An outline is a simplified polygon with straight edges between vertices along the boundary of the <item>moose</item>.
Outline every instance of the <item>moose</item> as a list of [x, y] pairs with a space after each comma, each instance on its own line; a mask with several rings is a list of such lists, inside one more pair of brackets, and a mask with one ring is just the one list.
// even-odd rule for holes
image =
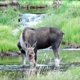
[[22, 65], [25, 66], [26, 66], [26, 59], [27, 57], [30, 63], [31, 67], [36, 67], [37, 59], [37, 50], [47, 48], [51, 46], [51, 47], [53, 51], [54, 55], [55, 59], [54, 57], [55, 61], [55, 65], [54, 69], [56, 70], [60, 68], [60, 58], [58, 53], [58, 49], [62, 40], [63, 36], [64, 33], [58, 28], [56, 27], [47, 27], [33, 28], [28, 27], [24, 28], [24, 29], [21, 34], [18, 41], [17, 45], [20, 51], [21, 51], [22, 61]]

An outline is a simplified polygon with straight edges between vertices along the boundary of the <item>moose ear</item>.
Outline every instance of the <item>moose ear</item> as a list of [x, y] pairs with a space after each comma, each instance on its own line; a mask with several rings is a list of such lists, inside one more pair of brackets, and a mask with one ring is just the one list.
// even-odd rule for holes
[[34, 46], [31, 46], [35, 48], [37, 43], [37, 40], [33, 45]]

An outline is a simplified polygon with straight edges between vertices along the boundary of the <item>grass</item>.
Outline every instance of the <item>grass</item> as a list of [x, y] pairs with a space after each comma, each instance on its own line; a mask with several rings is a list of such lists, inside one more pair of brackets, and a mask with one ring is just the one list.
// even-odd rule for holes
[[6, 26], [0, 25], [0, 52], [11, 51], [18, 51], [17, 44], [17, 38], [14, 34], [13, 36], [12, 29], [12, 28], [8, 26]]
[[[28, 79], [27, 80], [35, 80], [36, 79], [36, 80], [44, 80], [45, 79], [45, 80], [53, 80], [54, 79], [54, 80], [62, 80], [63, 79], [63, 80], [79, 80], [80, 79], [80, 68], [79, 67], [75, 67], [68, 70], [66, 72], [59, 72], [59, 73], [56, 73], [56, 72], [50, 71], [46, 73], [46, 75], [38, 74], [36, 76], [32, 76], [32, 77], [25, 77], [24, 80]], [[11, 71], [6, 71], [5, 73], [4, 71], [0, 71], [0, 74], [2, 74], [2, 75], [0, 75], [0, 80], [23, 80], [23, 78], [21, 78], [22, 75], [21, 75], [21, 72], [20, 71], [14, 70], [12, 73]], [[3, 74], [2, 74], [3, 73]]]
[[63, 31], [65, 35], [64, 36], [63, 41], [75, 43], [73, 42], [77, 43], [80, 43], [80, 35], [79, 37], [80, 30], [79, 32], [80, 28], [80, 23], [79, 25], [80, 21], [79, 23], [80, 15], [80, 8], [79, 10], [80, 6], [80, 4], [79, 6], [80, 2], [78, 1], [74, 1], [70, 2], [66, 1], [63, 1], [61, 6], [57, 9], [50, 8], [47, 13], [46, 19], [45, 17], [42, 21], [42, 23], [38, 24], [37, 27], [44, 26], [55, 26], [59, 28]]
[[18, 26], [18, 22], [19, 14], [20, 14], [19, 10], [16, 9], [15, 11], [12, 7], [8, 6], [9, 7], [3, 8], [1, 9], [0, 7], [0, 24], [9, 26], [13, 27], [17, 27]]
[[[63, 31], [65, 35], [63, 39], [63, 41], [69, 42], [73, 42], [80, 43], [79, 39], [80, 40], [79, 32], [80, 34], [80, 26], [79, 22], [80, 24], [79, 18], [80, 20], [80, 8], [79, 10], [80, 6], [80, 2], [78, 1], [70, 1], [69, 3], [69, 0], [67, 1], [62, 1], [62, 5], [57, 9], [54, 9], [50, 7], [47, 9], [46, 10], [46, 14], [47, 14], [46, 18], [44, 18], [40, 24], [36, 25], [36, 27], [47, 26], [54, 26], [58, 27]], [[16, 27], [18, 27], [18, 22], [19, 14], [22, 13], [18, 10], [15, 10], [9, 6], [10, 7], [5, 8], [7, 9], [2, 9], [0, 12], [0, 19], [1, 17], [0, 22], [0, 24], [5, 25], [12, 27], [14, 29]], [[27, 1], [32, 4], [31, 5], [35, 3], [36, 4], [45, 2], [41, 0], [39, 1]], [[3, 44], [8, 42], [8, 39], [6, 42], [5, 37], [5, 36], [1, 38], [5, 39], [3, 40]], [[20, 0], [19, 3], [22, 3], [22, 0]], [[37, 10], [36, 11], [37, 11], [43, 12], [44, 10], [43, 11]], [[23, 4], [27, 2], [23, 1]], [[9, 37], [13, 36], [11, 35], [9, 36], [7, 37]], [[12, 43], [13, 42], [10, 43], [13, 47]], [[35, 12], [35, 10], [34, 10], [33, 12]], [[15, 41], [14, 39], [13, 43]], [[5, 31], [4, 33], [6, 34]], [[48, 2], [47, 0], [46, 2]], [[33, 11], [29, 11], [31, 12]], [[33, 27], [35, 27], [34, 25]], [[1, 45], [2, 47], [2, 44]]]
[[[74, 75], [72, 74], [70, 70], [68, 71], [67, 71], [63, 73], [61, 73], [49, 72], [48, 73], [45, 77], [45, 75], [40, 75], [40, 74], [35, 77], [35, 79], [33, 78], [34, 77], [27, 78], [29, 80], [33, 80], [37, 79], [38, 80], [45, 80], [43, 79], [48, 80], [54, 80], [52, 79], [57, 80], [63, 80], [61, 79], [66, 80], [79, 80], [80, 76], [79, 78], [80, 72], [77, 76], [76, 74]], [[26, 80], [26, 79], [25, 77], [25, 80]]]
[[0, 64], [2, 65], [13, 64], [13, 65], [16, 64], [21, 64], [22, 60], [21, 61], [21, 57], [0, 57]]
[[[64, 36], [63, 41], [70, 42], [75, 43], [73, 42], [80, 43], [80, 20], [79, 22], [80, 16], [79, 17], [80, 13], [80, 4], [79, 6], [80, 2], [78, 1], [73, 1], [69, 2], [67, 1], [63, 1], [61, 6], [58, 9], [54, 9], [50, 7], [49, 10], [48, 8], [46, 12], [47, 16], [41, 21], [43, 22], [37, 25], [36, 26], [36, 27], [47, 26], [54, 26], [58, 27], [63, 31], [65, 35]], [[13, 51], [18, 51], [18, 49], [16, 45], [17, 43], [18, 38], [21, 32], [21, 31], [15, 36], [13, 35], [12, 30], [15, 30], [13, 29], [18, 28], [18, 20], [20, 11], [18, 10], [15, 11], [13, 8], [9, 7], [6, 9], [4, 9], [0, 11], [0, 19], [1, 17], [0, 22], [0, 52]], [[52, 60], [52, 58], [49, 58], [49, 60]], [[43, 59], [43, 62], [39, 61], [42, 63], [45, 61]], [[42, 55], [41, 58], [43, 57]], [[33, 27], [35, 27], [34, 25]]]
[[20, 5], [27, 5], [25, 4], [32, 5], [39, 5], [52, 3], [54, 0], [45, 0], [47, 1], [43, 0], [37, 0], [39, 1], [35, 0], [36, 1], [32, 0], [31, 1], [27, 0], [26, 1], [24, 0], [20, 0], [18, 1]]
[[[79, 51], [59, 51], [59, 55], [60, 55], [61, 62], [67, 63], [76, 62], [80, 62], [80, 58], [79, 55], [80, 57]], [[38, 63], [43, 64], [47, 64], [51, 61], [52, 63], [54, 60], [54, 54], [52, 50], [47, 51], [45, 50], [41, 50], [41, 52], [38, 52], [38, 56], [37, 54], [38, 58]]]

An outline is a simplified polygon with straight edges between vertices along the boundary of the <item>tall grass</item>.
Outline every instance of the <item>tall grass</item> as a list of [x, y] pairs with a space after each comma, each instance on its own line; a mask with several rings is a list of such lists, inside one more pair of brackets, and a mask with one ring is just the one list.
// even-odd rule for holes
[[32, 1], [28, 0], [18, 0], [19, 4], [21, 5], [25, 4], [24, 5], [28, 4], [29, 5], [39, 5], [52, 3], [54, 0], [30, 0]]
[[17, 27], [19, 15], [19, 12], [20, 14], [19, 10], [16, 9], [15, 11], [12, 7], [9, 6], [0, 10], [0, 24], [12, 26], [10, 27]]
[[[17, 72], [16, 70], [13, 72], [8, 71], [8, 72], [1, 71], [0, 72], [1, 75], [0, 76], [0, 80], [80, 80], [80, 68], [78, 67], [73, 67], [72, 69], [71, 67], [68, 71], [64, 72], [60, 72], [56, 73], [57, 72], [50, 71], [46, 73], [45, 74], [47, 75], [38, 74], [35, 76], [30, 76], [23, 78], [21, 78], [21, 73]], [[4, 73], [2, 74], [2, 72]]]
[[30, 80], [36, 80], [34, 79], [39, 80], [54, 80], [52, 79], [57, 80], [79, 80], [80, 76], [79, 78], [80, 74], [76, 75], [78, 74], [72, 75], [73, 74], [69, 71], [66, 72], [62, 73], [49, 72], [47, 75], [40, 75], [40, 74], [34, 77], [25, 78], [25, 80], [27, 79]]
[[6, 26], [0, 25], [0, 52], [5, 51], [11, 51], [9, 50], [13, 51], [17, 51], [18, 50], [16, 45], [17, 41], [17, 37], [13, 35], [12, 30], [12, 28], [8, 26]]
[[46, 19], [45, 17], [42, 21], [43, 22], [37, 25], [37, 26], [41, 27], [39, 26], [55, 26], [59, 28], [63, 31], [65, 35], [64, 34], [64, 39], [63, 40], [67, 42], [73, 42], [80, 43], [80, 35], [79, 37], [80, 31], [80, 26], [79, 22], [80, 24], [79, 18], [80, 20], [80, 2], [78, 1], [73, 1], [69, 3], [68, 1], [63, 1], [61, 6], [57, 9], [50, 8], [47, 13]]
[[[55, 9], [51, 8], [51, 6], [48, 10], [47, 8], [46, 15], [47, 13], [46, 17], [41, 21], [43, 22], [37, 25], [36, 26], [36, 27], [47, 26], [55, 26], [59, 28], [63, 31], [65, 35], [64, 36], [63, 41], [69, 42], [73, 42], [80, 43], [80, 35], [79, 37], [80, 31], [80, 26], [79, 22], [80, 24], [79, 18], [80, 20], [80, 2], [78, 1], [70, 1], [72, 2], [66, 1], [62, 1], [62, 4], [59, 8]], [[18, 38], [18, 36], [21, 34], [19, 34], [15, 37], [10, 33], [8, 33], [12, 31], [12, 29], [16, 27], [17, 27], [19, 15], [20, 11], [18, 10], [14, 10], [13, 8], [9, 7], [6, 9], [4, 9], [0, 11], [0, 24], [3, 24], [1, 25], [0, 25], [0, 32], [1, 32], [0, 36], [0, 40], [2, 43], [0, 43], [0, 51], [3, 51], [5, 48], [5, 51], [10, 49], [10, 50], [14, 49], [12, 50], [17, 50], [16, 46], [16, 42]], [[32, 3], [29, 1], [27, 1], [31, 3], [31, 4], [36, 3], [38, 2], [36, 1], [32, 1]], [[43, 3], [45, 1], [40, 0], [39, 3]], [[8, 25], [7, 27], [3, 26], [2, 25]], [[6, 45], [6, 43], [8, 45], [8, 49]], [[4, 44], [5, 47], [3, 47], [3, 43]], [[23, 3], [22, 2], [23, 0], [19, 2]], [[11, 28], [12, 26], [13, 28]], [[9, 45], [10, 43], [10, 47]], [[8, 27], [9, 26], [11, 27]]]

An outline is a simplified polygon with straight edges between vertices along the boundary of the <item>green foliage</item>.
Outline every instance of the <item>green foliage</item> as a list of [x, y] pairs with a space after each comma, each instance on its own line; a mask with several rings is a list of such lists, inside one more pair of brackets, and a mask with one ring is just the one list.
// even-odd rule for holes
[[18, 0], [19, 4], [21, 5], [25, 4], [24, 5], [28, 4], [29, 5], [40, 5], [45, 4], [49, 4], [50, 1], [50, 3], [54, 1], [55, 0]]
[[[78, 57], [80, 56], [79, 51], [72, 51], [74, 52], [70, 51], [61, 51], [63, 50], [59, 51], [60, 57], [61, 58], [61, 62], [65, 63], [78, 62], [79, 62], [80, 58]], [[47, 50], [42, 50], [38, 53], [40, 54], [37, 54], [38, 58], [38, 62], [36, 63], [41, 64], [47, 64], [51, 61], [52, 63], [54, 60], [54, 55], [52, 50], [47, 51], [49, 50], [45, 51]]]
[[[63, 32], [65, 33], [64, 40], [65, 41], [66, 40], [68, 42], [75, 42], [80, 43], [79, 39], [80, 41], [80, 35], [79, 37], [80, 31], [80, 27], [79, 20], [78, 20], [80, 17], [75, 17], [77, 18], [70, 18], [68, 22], [67, 20], [67, 23], [63, 24], [67, 26], [63, 27], [62, 28]], [[66, 27], [66, 28], [65, 29], [65, 27]]]
[[27, 76], [23, 78], [21, 77], [22, 75], [21, 76], [21, 71], [19, 71], [15, 70], [11, 72], [12, 71], [6, 71], [6, 72], [2, 70], [1, 72], [0, 70], [0, 80], [36, 80], [34, 79], [39, 80], [54, 80], [52, 79], [57, 80], [79, 80], [80, 78], [80, 68], [78, 67], [74, 67], [65, 72], [57, 72], [59, 73], [52, 71], [47, 72], [49, 73], [44, 73], [47, 75], [38, 74], [35, 76]]
[[12, 30], [12, 28], [8, 26], [6, 26], [0, 25], [0, 52], [4, 51], [2, 52], [7, 51], [13, 50], [11, 51], [17, 51], [18, 50], [16, 45], [17, 41], [17, 37], [13, 35]]
[[80, 16], [80, 2], [78, 1], [73, 1], [69, 3], [68, 1], [63, 1], [61, 6], [57, 9], [50, 8], [47, 13], [47, 14], [46, 18], [41, 21], [43, 22], [37, 25], [37, 26], [41, 27], [39, 26], [55, 26], [60, 28], [64, 33], [65, 34], [64, 37], [63, 41], [69, 42], [73, 42], [80, 43], [80, 35], [79, 37], [80, 31], [80, 20], [79, 22]]
[[59, 72], [57, 73], [53, 71], [46, 72], [45, 75], [38, 74], [35, 76], [27, 76], [23, 78], [20, 77], [22, 76], [20, 71], [15, 70], [11, 72], [12, 71], [5, 71], [7, 72], [3, 71], [0, 71], [0, 74], [3, 74], [1, 75], [0, 76], [0, 80], [4, 80], [2, 79], [7, 80], [54, 80], [52, 79], [57, 80], [63, 80], [61, 79], [66, 80], [79, 80], [80, 78], [80, 70], [79, 72], [80, 68], [79, 67], [76, 67], [72, 68], [65, 72]]
[[68, 71], [67, 71], [64, 73], [60, 72], [62, 73], [56, 73], [52, 71], [47, 73], [49, 74], [45, 75], [40, 75], [40, 74], [34, 77], [29, 77], [28, 79], [28, 77], [24, 79], [27, 80], [25, 79], [32, 80], [36, 80], [34, 79], [39, 80], [54, 80], [52, 79], [57, 80], [63, 80], [61, 79], [66, 80], [79, 80], [80, 76], [79, 78], [80, 75], [79, 74], [77, 75], [78, 74], [72, 75], [72, 74], [70, 70]]
[[5, 10], [4, 7], [0, 12], [0, 24], [7, 25], [14, 27], [18, 27], [17, 26], [19, 15], [19, 11], [18, 10], [14, 10], [13, 8], [8, 6], [8, 8], [7, 6]]
[[[69, 42], [73, 42], [80, 43], [80, 35], [79, 37], [80, 31], [80, 27], [79, 29], [80, 25], [80, 20], [79, 22], [80, 16], [80, 2], [78, 1], [73, 1], [69, 2], [69, 0], [67, 1], [62, 1], [62, 5], [58, 8], [56, 9], [52, 9], [54, 8], [50, 7], [45, 11], [47, 15], [45, 19], [44, 17], [42, 20], [42, 23], [39, 24], [35, 27], [48, 26], [54, 26], [58, 27], [63, 31], [65, 35], [64, 36], [63, 41]], [[19, 36], [21, 32], [21, 30], [18, 34], [18, 36], [17, 34], [15, 38], [11, 33], [6, 33], [11, 31], [8, 31], [12, 29], [7, 29], [7, 27], [4, 27], [3, 30], [2, 29], [3, 26], [2, 25], [8, 25], [14, 28], [17, 27], [19, 15], [20, 11], [16, 10], [12, 9], [14, 8], [9, 7], [7, 8], [0, 11], [0, 24], [2, 24], [1, 26], [2, 26], [0, 30], [1, 34], [0, 35], [1, 36], [0, 41], [4, 44], [10, 42], [10, 45], [14, 46], [16, 43], [17, 39]], [[30, 1], [28, 0], [26, 1], [32, 5], [33, 4], [43, 3], [44, 2], [43, 0], [37, 1], [32, 1], [34, 0]], [[25, 1], [22, 0], [19, 1], [20, 2], [22, 3], [22, 2], [23, 1], [24, 4], [25, 2], [26, 3]], [[0, 50], [2, 50], [5, 48], [1, 48]], [[17, 49], [16, 47], [15, 45], [15, 49]], [[34, 9], [33, 13], [35, 11]], [[0, 44], [2, 45], [1, 42]], [[46, 2], [48, 2], [47, 0]], [[3, 39], [3, 43], [2, 41]]]
[[67, 10], [66, 11], [66, 15], [69, 19], [69, 16], [71, 18], [75, 18], [79, 16], [80, 16], [80, 8], [79, 10], [80, 6], [80, 1], [74, 1], [72, 2], [71, 2]]
[[6, 1], [4, 0], [0, 0], [1, 1]]
[[2, 40], [4, 41], [0, 41], [1, 42], [0, 45], [0, 52], [11, 51], [17, 51], [16, 44], [12, 43], [14, 42], [10, 42], [7, 40]]
[[54, 13], [57, 14], [57, 15], [62, 14], [67, 10], [69, 5], [68, 1], [62, 1], [62, 3], [60, 7], [56, 9], [53, 9]]
[[22, 61], [21, 56], [19, 57], [1, 57], [0, 60], [0, 64], [6, 65], [9, 64], [9, 65], [12, 64], [10, 65], [18, 64], [16, 65], [21, 64]]
[[69, 1], [80, 1], [80, 0], [66, 0]]

